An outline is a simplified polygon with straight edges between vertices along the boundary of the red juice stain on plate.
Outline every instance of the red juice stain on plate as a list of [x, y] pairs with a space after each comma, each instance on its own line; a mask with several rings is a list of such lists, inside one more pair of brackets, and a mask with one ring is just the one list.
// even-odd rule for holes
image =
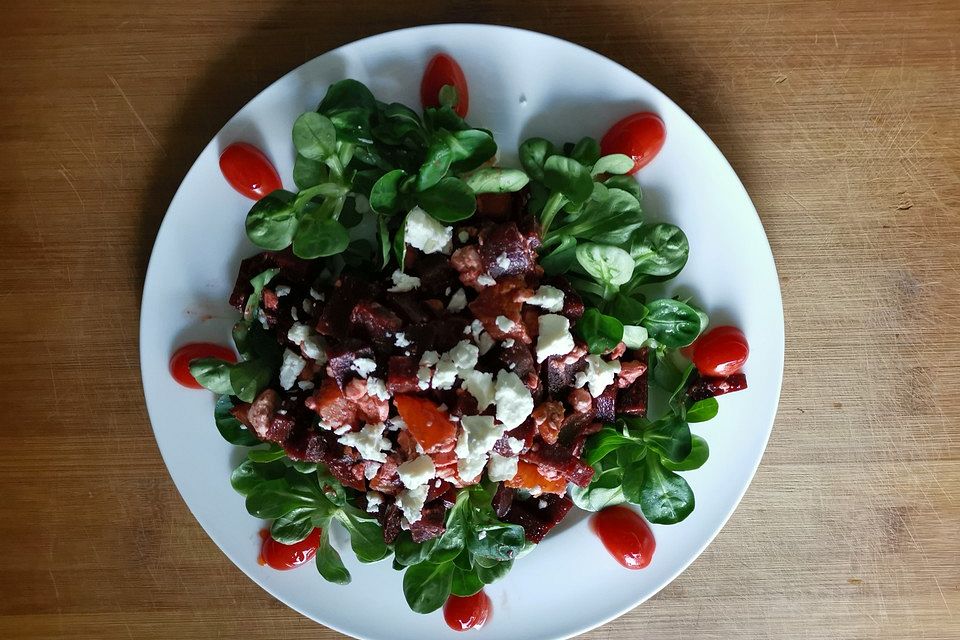
[[258, 562], [262, 566], [269, 566], [274, 569], [281, 570], [289, 570], [305, 564], [314, 558], [319, 545], [321, 529], [314, 529], [303, 541], [288, 545], [275, 541], [270, 535], [268, 530], [264, 529], [260, 533], [262, 541]]
[[234, 189], [250, 199], [257, 200], [283, 187], [278, 173], [273, 165], [264, 153], [256, 146], [243, 142], [237, 142], [228, 146], [222, 153], [219, 159], [219, 165], [225, 178]]
[[232, 349], [224, 346], [211, 343], [190, 343], [180, 347], [172, 356], [170, 362], [170, 372], [173, 378], [184, 387], [198, 389], [203, 388], [195, 379], [190, 372], [189, 365], [191, 361], [200, 358], [213, 357], [233, 363], [237, 361], [237, 357]]
[[492, 609], [492, 604], [489, 597], [482, 590], [472, 596], [462, 597], [451, 595], [446, 602], [443, 609], [444, 618], [449, 627], [456, 631], [464, 631], [474, 628], [481, 628], [489, 619]]
[[622, 506], [613, 506], [605, 509], [595, 514], [590, 521], [591, 530], [597, 534], [608, 551], [625, 568], [633, 570], [641, 569], [649, 565], [654, 553], [656, 545], [653, 534], [648, 524], [634, 511]]

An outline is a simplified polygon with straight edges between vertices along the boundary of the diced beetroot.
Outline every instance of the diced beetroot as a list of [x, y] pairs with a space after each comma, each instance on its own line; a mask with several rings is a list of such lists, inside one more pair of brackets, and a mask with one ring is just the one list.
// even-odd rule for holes
[[401, 292], [399, 293], [387, 293], [384, 299], [386, 305], [398, 313], [404, 319], [409, 323], [423, 323], [429, 321], [432, 316], [422, 304], [420, 296], [415, 292]]
[[411, 357], [405, 356], [392, 356], [388, 363], [387, 389], [393, 394], [413, 393], [419, 391], [417, 374], [419, 369], [419, 365], [418, 361]]
[[419, 454], [417, 450], [417, 442], [407, 429], [400, 429], [396, 434], [396, 448], [401, 457], [405, 461], [416, 458]]
[[442, 498], [449, 491], [453, 488], [452, 484], [444, 480], [435, 480], [430, 482], [426, 502], [429, 503]]
[[737, 373], [724, 377], [698, 377], [688, 388], [687, 393], [690, 399], [694, 402], [710, 397], [714, 397], [725, 394], [745, 389], [747, 388], [747, 381], [745, 375], [741, 373]]
[[[483, 324], [485, 329], [494, 339], [501, 340], [512, 338], [529, 344], [531, 340], [522, 321], [521, 312], [523, 302], [533, 295], [533, 290], [527, 287], [523, 279], [515, 276], [503, 278], [495, 284], [483, 289], [474, 301], [469, 304], [470, 309]], [[501, 315], [514, 324], [505, 332], [497, 325], [496, 320]]]
[[574, 413], [595, 414], [594, 405], [594, 400], [586, 388], [580, 388], [578, 389], [571, 389], [567, 395], [567, 402], [571, 409]]
[[415, 324], [406, 328], [405, 333], [406, 338], [416, 345], [418, 354], [428, 350], [433, 350], [441, 353], [452, 349], [457, 343], [465, 338], [463, 331], [467, 324], [464, 318], [455, 316], [447, 316], [425, 323]]
[[358, 340], [350, 339], [327, 347], [327, 353], [328, 359], [326, 371], [329, 376], [334, 379], [341, 388], [345, 385], [346, 381], [358, 375], [352, 368], [353, 363], [359, 358], [375, 359], [373, 350]]
[[518, 194], [512, 193], [486, 193], [477, 196], [477, 213], [478, 217], [496, 221], [503, 221], [512, 218], [520, 207]]
[[351, 276], [346, 276], [339, 279], [330, 294], [316, 325], [317, 332], [323, 335], [342, 339], [348, 337], [352, 312], [359, 301], [366, 299], [377, 299], [377, 289], [364, 279]]
[[395, 503], [391, 503], [382, 512], [382, 516], [379, 517], [382, 526], [384, 541], [388, 544], [394, 543], [402, 531], [401, 525], [402, 519], [402, 511]]
[[454, 251], [451, 257], [450, 262], [459, 275], [459, 279], [462, 284], [473, 289], [480, 289], [481, 287], [477, 283], [477, 279], [484, 274], [484, 270], [479, 251], [475, 245], [469, 245]]
[[573, 385], [576, 373], [586, 368], [586, 361], [574, 358], [580, 352], [578, 350], [567, 356], [549, 356], [542, 365], [541, 377], [546, 379], [547, 391], [552, 394], [561, 394]]
[[536, 253], [529, 245], [528, 238], [521, 234], [514, 222], [493, 225], [480, 233], [480, 255], [483, 267], [487, 274], [496, 279], [505, 276], [514, 276], [537, 272], [539, 268], [536, 263]]
[[594, 422], [594, 417], [592, 412], [588, 413], [572, 413], [567, 415], [564, 419], [558, 439], [558, 442], [569, 447], [575, 441], [578, 436]]
[[285, 452], [291, 460], [317, 462], [326, 462], [340, 455], [343, 448], [337, 441], [337, 436], [330, 431], [318, 429], [312, 426], [304, 428], [295, 429], [283, 444]]
[[[574, 504], [566, 496], [545, 494], [539, 497], [532, 497], [525, 500], [514, 500], [512, 507], [503, 519], [507, 522], [520, 525], [524, 527], [526, 538], [532, 542], [537, 543], [541, 542], [548, 532], [562, 521]], [[544, 504], [544, 508], [540, 508], [541, 503]]]
[[516, 491], [502, 483], [500, 483], [492, 500], [492, 506], [498, 518], [504, 518], [511, 508]]
[[241, 261], [235, 285], [229, 300], [230, 304], [238, 310], [242, 310], [246, 304], [247, 298], [253, 290], [250, 280], [267, 269], [278, 268], [280, 272], [276, 278], [296, 284], [309, 285], [317, 275], [319, 262], [300, 259], [293, 254], [291, 248], [278, 252], [267, 251], [257, 254]]
[[593, 399], [593, 406], [596, 419], [605, 423], [611, 423], [615, 420], [616, 414], [616, 403], [618, 392], [618, 387], [612, 384], [605, 388], [601, 395]]
[[252, 426], [249, 421], [248, 416], [248, 411], [250, 407], [250, 403], [238, 403], [228, 411], [228, 412], [246, 427], [252, 430]]
[[455, 392], [454, 401], [449, 404], [451, 415], [459, 417], [466, 416], [478, 415], [479, 411], [479, 407], [478, 402], [475, 397], [461, 388], [457, 388]]
[[373, 424], [382, 422], [388, 418], [390, 407], [388, 401], [368, 395], [365, 395], [355, 401], [359, 418], [364, 422]]
[[501, 368], [510, 370], [526, 383], [528, 379], [533, 383], [526, 386], [536, 388], [539, 377], [537, 364], [528, 345], [516, 340], [511, 347], [502, 347], [499, 352], [499, 359]]
[[645, 417], [647, 412], [648, 396], [648, 377], [646, 372], [638, 377], [626, 387], [619, 389], [617, 396], [617, 407], [619, 413], [634, 416]]
[[585, 308], [582, 299], [565, 278], [559, 277], [553, 277], [546, 282], [564, 292], [564, 305], [560, 314], [570, 319], [573, 325], [583, 316]]
[[351, 312], [350, 319], [351, 325], [362, 329], [362, 333], [373, 339], [384, 341], [389, 340], [391, 335], [402, 329], [403, 321], [392, 311], [377, 302], [364, 300], [356, 304]]
[[630, 386], [639, 378], [645, 374], [648, 368], [646, 362], [642, 362], [638, 360], [628, 360], [620, 359], [621, 370], [617, 376], [616, 382], [618, 387], [623, 388]]
[[272, 416], [267, 433], [263, 438], [264, 440], [277, 443], [283, 443], [288, 437], [295, 426], [295, 421], [293, 417], [289, 415], [277, 415]]
[[404, 486], [399, 476], [398, 469], [399, 463], [403, 461], [395, 454], [389, 454], [385, 462], [383, 462], [374, 477], [369, 482], [371, 489], [375, 490], [388, 495], [397, 495], [402, 491]]
[[550, 445], [542, 444], [521, 455], [522, 460], [538, 465], [542, 472], [552, 472], [581, 487], [586, 487], [595, 473], [594, 469], [572, 454], [569, 449], [559, 445]]
[[421, 518], [416, 522], [410, 524], [410, 532], [414, 542], [421, 543], [439, 536], [445, 531], [445, 515], [446, 511], [442, 504], [436, 503], [437, 504], [428, 505], [423, 508]]
[[532, 417], [537, 428], [537, 431], [541, 438], [548, 444], [553, 444], [557, 442], [559, 432], [563, 422], [565, 412], [563, 405], [559, 402], [553, 401], [549, 401], [540, 404], [533, 410]]
[[344, 425], [358, 425], [357, 405], [347, 398], [333, 380], [327, 378], [322, 382], [321, 386], [306, 402], [306, 406], [314, 410], [323, 420], [334, 428]]
[[259, 393], [251, 404], [247, 412], [247, 420], [258, 437], [262, 439], [267, 439], [270, 428], [270, 422], [278, 409], [280, 402], [279, 395], [276, 390], [268, 388]]
[[571, 454], [578, 458], [582, 457], [586, 442], [589, 436], [602, 430], [603, 426], [600, 422], [593, 422], [580, 430], [570, 447]]
[[510, 449], [508, 442], [510, 437], [524, 442], [523, 450], [529, 449], [533, 444], [534, 439], [537, 433], [537, 428], [532, 418], [527, 420], [519, 426], [505, 433], [494, 445], [493, 451], [503, 456], [510, 457], [518, 455]]
[[454, 290], [459, 287], [458, 273], [450, 263], [449, 258], [445, 255], [438, 253], [424, 256], [417, 260], [411, 270], [413, 275], [420, 278], [421, 282], [418, 291], [423, 295], [437, 297], [444, 295], [447, 289]]
[[450, 509], [455, 505], [459, 491], [457, 487], [450, 485], [448, 489], [439, 499], [446, 509]]
[[345, 486], [352, 488], [358, 491], [366, 491], [366, 484], [364, 474], [364, 464], [359, 463], [357, 459], [352, 459], [346, 457], [327, 461], [326, 465], [331, 475]]

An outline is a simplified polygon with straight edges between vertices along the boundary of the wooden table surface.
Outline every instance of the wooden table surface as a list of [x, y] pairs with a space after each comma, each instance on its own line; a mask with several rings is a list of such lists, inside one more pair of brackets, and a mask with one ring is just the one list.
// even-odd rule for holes
[[0, 407], [0, 483], [4, 516], [0, 522], [0, 638], [340, 638], [273, 600], [232, 565], [200, 529], [177, 494], [157, 451], [143, 403], [138, 366], [138, 311], [144, 271], [157, 227], [180, 180], [203, 146], [230, 116], [267, 84], [301, 62], [356, 38], [423, 22], [494, 22], [541, 30], [597, 50], [652, 81], [700, 123], [729, 159], [755, 200], [779, 266], [787, 323], [786, 369], [779, 415], [759, 473], [731, 521], [698, 561], [652, 600], [587, 638], [960, 638], [960, 240], [960, 5], [955, 1], [765, 1], [417, 2], [168, 1], [146, 2], [9, 2], [0, 20]]

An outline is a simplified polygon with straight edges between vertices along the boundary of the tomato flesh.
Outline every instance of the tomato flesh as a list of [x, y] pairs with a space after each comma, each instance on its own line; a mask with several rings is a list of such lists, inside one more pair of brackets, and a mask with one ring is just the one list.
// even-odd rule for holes
[[198, 389], [203, 388], [190, 373], [189, 365], [192, 360], [209, 357], [216, 358], [234, 363], [237, 361], [237, 357], [232, 349], [224, 346], [211, 343], [189, 343], [181, 347], [172, 355], [169, 366], [172, 377], [181, 385], [188, 388]]
[[491, 599], [482, 590], [473, 595], [465, 597], [451, 595], [445, 603], [443, 611], [445, 620], [449, 627], [456, 631], [464, 631], [474, 628], [481, 628], [489, 618], [492, 608]]
[[566, 492], [567, 486], [567, 482], [564, 478], [550, 479], [546, 477], [540, 472], [539, 467], [535, 464], [521, 460], [518, 463], [518, 470], [516, 475], [511, 479], [504, 482], [506, 486], [512, 488], [520, 488], [530, 490], [534, 490], [538, 488], [542, 491], [548, 493], [562, 494]]
[[623, 506], [612, 506], [597, 513], [591, 518], [590, 525], [593, 532], [598, 535], [605, 547], [618, 563], [628, 569], [638, 570], [648, 566], [652, 559], [656, 545], [653, 534], [649, 526], [637, 513]]
[[665, 126], [661, 118], [654, 113], [646, 112], [640, 112], [625, 117], [612, 126], [602, 139], [600, 144], [602, 155], [617, 154], [625, 154], [634, 160], [634, 166], [627, 174], [632, 174], [648, 164], [659, 153], [665, 141]]
[[749, 354], [749, 347], [745, 336], [741, 330], [732, 326], [719, 326], [700, 336], [692, 346], [692, 359], [697, 369], [702, 376], [717, 377], [725, 377], [738, 372], [744, 366]]
[[456, 441], [456, 426], [449, 418], [448, 414], [431, 401], [427, 399], [408, 395], [399, 395], [394, 398], [395, 405], [400, 416], [406, 424], [409, 432], [420, 445], [426, 453], [430, 454], [452, 449]]
[[273, 165], [264, 153], [258, 148], [246, 142], [237, 142], [228, 146], [221, 154], [219, 162], [222, 173], [230, 185], [241, 194], [253, 200], [258, 200], [272, 192], [282, 188], [282, 183], [278, 173]]
[[278, 542], [272, 538], [266, 529], [261, 532], [262, 544], [258, 563], [279, 570], [287, 570], [295, 568], [308, 562], [314, 558], [319, 545], [321, 530], [315, 529], [302, 541], [289, 545]]
[[444, 85], [451, 85], [457, 92], [457, 102], [452, 108], [461, 118], [465, 117], [468, 111], [469, 103], [469, 95], [466, 79], [462, 69], [452, 57], [443, 53], [434, 56], [427, 64], [421, 84], [421, 101], [424, 108], [435, 108], [440, 106], [440, 91]]

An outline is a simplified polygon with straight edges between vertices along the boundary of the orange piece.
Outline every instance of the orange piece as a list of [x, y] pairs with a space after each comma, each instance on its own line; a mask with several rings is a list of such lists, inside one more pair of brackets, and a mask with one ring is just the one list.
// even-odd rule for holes
[[512, 479], [505, 482], [506, 486], [513, 488], [520, 488], [534, 491], [537, 487], [545, 493], [564, 494], [567, 488], [567, 482], [564, 478], [550, 479], [542, 475], [537, 465], [522, 460], [518, 462], [518, 470], [516, 476]]
[[449, 418], [448, 414], [428, 399], [407, 395], [397, 395], [394, 399], [394, 403], [409, 432], [413, 436], [427, 454], [436, 453], [453, 449], [456, 443], [456, 427]]

